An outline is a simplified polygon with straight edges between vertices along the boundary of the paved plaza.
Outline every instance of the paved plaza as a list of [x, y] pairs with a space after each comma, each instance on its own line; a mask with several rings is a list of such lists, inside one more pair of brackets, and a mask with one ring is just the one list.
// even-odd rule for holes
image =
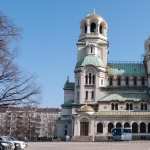
[[33, 143], [29, 143], [29, 145], [27, 149], [25, 150], [150, 150], [150, 141], [134, 141], [130, 142], [104, 142], [90, 143], [82, 142], [78, 143], [74, 142], [59, 142], [57, 143], [53, 142]]

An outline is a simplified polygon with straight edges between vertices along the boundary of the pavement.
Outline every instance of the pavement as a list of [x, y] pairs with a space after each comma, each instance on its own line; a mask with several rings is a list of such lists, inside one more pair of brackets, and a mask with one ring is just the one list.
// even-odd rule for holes
[[123, 142], [30, 142], [27, 147], [26, 150], [150, 150], [150, 141], [127, 141]]

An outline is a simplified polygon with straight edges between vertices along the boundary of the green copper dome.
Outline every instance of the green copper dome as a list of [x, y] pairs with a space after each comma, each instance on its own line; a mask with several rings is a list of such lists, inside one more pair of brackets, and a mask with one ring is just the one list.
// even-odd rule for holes
[[88, 65], [93, 65], [99, 67], [101, 66], [102, 68], [104, 65], [104, 64], [100, 58], [96, 56], [90, 55], [89, 55], [85, 57], [81, 60], [77, 62], [76, 67], [80, 67]]

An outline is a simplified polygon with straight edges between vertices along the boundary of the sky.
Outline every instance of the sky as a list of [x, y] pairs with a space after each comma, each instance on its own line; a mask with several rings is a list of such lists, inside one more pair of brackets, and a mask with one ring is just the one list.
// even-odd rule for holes
[[76, 58], [77, 52], [76, 43], [79, 37], [80, 31], [80, 22], [87, 14], [95, 9], [97, 14], [103, 17], [108, 23], [109, 28], [108, 37], [110, 45], [109, 48], [109, 60], [118, 61], [141, 61], [144, 53], [144, 42], [150, 35], [150, 0], [75, 0], [0, 0], [0, 10], [21, 30], [21, 37], [16, 44], [17, 54], [16, 62], [20, 67], [23, 72], [35, 75], [38, 84], [41, 86], [42, 93], [40, 99], [41, 106], [46, 107], [59, 107], [63, 102], [64, 97], [63, 94], [63, 87], [68, 75], [73, 82], [74, 78], [74, 69], [76, 62]]

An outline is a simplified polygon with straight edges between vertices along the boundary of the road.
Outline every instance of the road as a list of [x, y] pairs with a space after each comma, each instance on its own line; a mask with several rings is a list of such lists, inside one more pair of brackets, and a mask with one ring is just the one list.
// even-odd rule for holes
[[25, 149], [28, 150], [150, 150], [150, 141], [134, 141], [130, 142], [96, 142], [92, 143], [84, 142], [57, 142], [59, 143], [53, 142], [45, 142], [29, 143], [28, 148]]

